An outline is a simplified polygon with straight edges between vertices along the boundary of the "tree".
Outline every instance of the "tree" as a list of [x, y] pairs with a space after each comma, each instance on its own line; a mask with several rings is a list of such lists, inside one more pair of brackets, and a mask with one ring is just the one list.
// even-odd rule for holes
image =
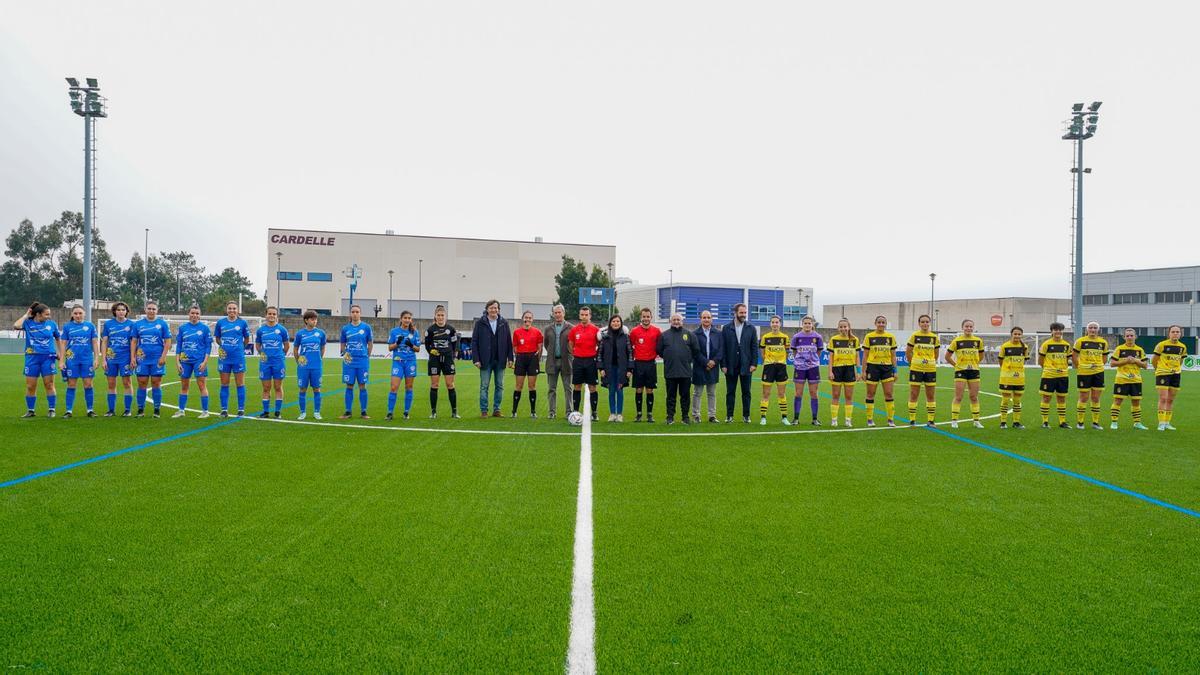
[[236, 301], [241, 297], [243, 302], [243, 311], [249, 314], [265, 311], [265, 302], [259, 300], [252, 288], [252, 282], [234, 268], [228, 267], [219, 273], [211, 275], [207, 278], [208, 290], [201, 303], [202, 309], [207, 314], [223, 314], [227, 302], [231, 300]]
[[[587, 287], [602, 288], [612, 287], [611, 281], [606, 271], [599, 266], [593, 264], [590, 275], [584, 263], [575, 261], [571, 256], [563, 255], [562, 260], [563, 264], [560, 273], [555, 276], [555, 283], [558, 300], [564, 307], [567, 318], [577, 317], [580, 305], [578, 301], [579, 289]], [[593, 308], [593, 317], [604, 317], [608, 315], [608, 307]]]
[[161, 253], [164, 268], [173, 277], [174, 293], [169, 292], [160, 301], [180, 312], [194, 303], [199, 303], [209, 291], [209, 279], [205, 274], [205, 269], [198, 264], [193, 254], [184, 250], [170, 253], [165, 252]]
[[640, 322], [641, 307], [638, 305], [634, 305], [631, 309], [629, 314], [625, 316], [625, 323], [628, 325], [636, 324]]

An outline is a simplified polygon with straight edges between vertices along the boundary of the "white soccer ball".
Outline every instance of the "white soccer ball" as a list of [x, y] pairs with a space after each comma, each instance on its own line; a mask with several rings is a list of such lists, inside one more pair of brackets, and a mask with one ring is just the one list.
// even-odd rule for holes
[[583, 416], [580, 412], [576, 411], [571, 411], [567, 416], [567, 420], [571, 425], [576, 426], [580, 426], [583, 421]]

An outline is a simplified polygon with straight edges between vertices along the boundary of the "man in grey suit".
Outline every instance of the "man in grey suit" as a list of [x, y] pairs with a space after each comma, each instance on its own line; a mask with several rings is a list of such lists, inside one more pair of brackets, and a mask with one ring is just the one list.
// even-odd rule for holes
[[553, 322], [543, 330], [543, 345], [546, 351], [546, 360], [545, 371], [548, 381], [548, 418], [554, 419], [556, 414], [557, 384], [561, 381], [564, 393], [566, 414], [572, 411], [571, 385], [572, 359], [568, 343], [568, 336], [572, 325], [565, 321], [565, 308], [560, 304], [556, 304], [552, 310]]

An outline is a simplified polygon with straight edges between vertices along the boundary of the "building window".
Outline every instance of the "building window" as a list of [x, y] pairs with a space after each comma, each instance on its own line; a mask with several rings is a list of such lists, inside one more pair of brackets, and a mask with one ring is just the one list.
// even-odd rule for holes
[[776, 313], [776, 305], [751, 305], [749, 308], [749, 321], [768, 322]]
[[1192, 291], [1172, 291], [1168, 292], [1155, 292], [1155, 303], [1188, 303], [1192, 298]]
[[1083, 295], [1083, 305], [1109, 305], [1109, 297], [1106, 293], [1101, 295]]
[[1155, 327], [1153, 335], [1156, 336], [1166, 337], [1169, 332], [1169, 327]]
[[277, 279], [281, 280], [296, 281], [303, 280], [303, 273], [299, 272], [277, 271]]
[[1112, 304], [1116, 305], [1127, 304], [1148, 304], [1149, 300], [1149, 293], [1125, 293], [1123, 294], [1114, 294], [1112, 297]]
[[802, 306], [795, 306], [785, 305], [783, 309], [782, 319], [789, 321], [800, 321], [803, 317]]
[[307, 272], [307, 280], [311, 282], [315, 281], [320, 282], [332, 282], [333, 278], [332, 273], [320, 272]]

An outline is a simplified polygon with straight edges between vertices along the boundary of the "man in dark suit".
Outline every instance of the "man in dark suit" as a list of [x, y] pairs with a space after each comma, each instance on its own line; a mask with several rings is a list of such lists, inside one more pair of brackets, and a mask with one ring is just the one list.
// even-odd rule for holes
[[709, 422], [717, 422], [716, 411], [716, 386], [720, 378], [720, 365], [723, 360], [723, 340], [719, 331], [712, 326], [712, 314], [706, 310], [700, 314], [700, 327], [694, 331], [700, 358], [694, 362], [692, 379], [693, 389], [691, 408], [691, 414], [694, 421], [699, 422], [701, 418], [700, 407], [702, 392], [707, 394]]
[[494, 410], [491, 416], [502, 417], [501, 408], [503, 397], [503, 381], [506, 368], [513, 367], [514, 355], [511, 333], [505, 320], [499, 313], [499, 302], [495, 299], [487, 301], [485, 313], [475, 323], [472, 335], [473, 362], [480, 375], [480, 407], [481, 417], [488, 417], [488, 390], [490, 382], [494, 379]]
[[721, 364], [721, 371], [726, 374], [726, 423], [733, 422], [735, 391], [740, 384], [743, 422], [750, 423], [751, 396], [750, 392], [752, 375], [757, 368], [759, 356], [759, 342], [756, 328], [747, 322], [748, 310], [746, 304], [738, 303], [734, 308], [734, 319], [721, 330], [723, 345], [723, 360]]

